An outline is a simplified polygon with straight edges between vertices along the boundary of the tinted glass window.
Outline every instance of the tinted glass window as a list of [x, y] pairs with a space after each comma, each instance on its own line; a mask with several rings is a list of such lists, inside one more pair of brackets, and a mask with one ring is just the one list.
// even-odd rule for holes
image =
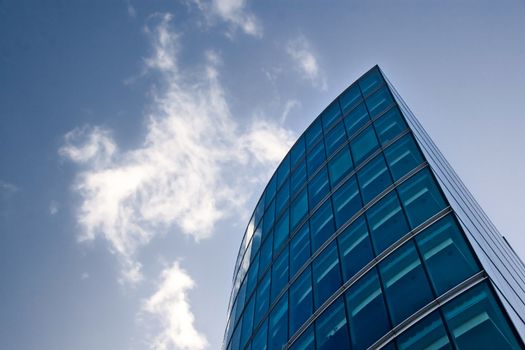
[[288, 278], [289, 264], [288, 260], [289, 258], [288, 249], [285, 249], [281, 254], [275, 261], [272, 266], [272, 271], [271, 294], [271, 302], [273, 302], [277, 296], [286, 285], [288, 282]]
[[259, 225], [259, 223], [263, 216], [264, 212], [264, 200], [263, 196], [262, 196], [257, 205], [254, 213], [255, 221], [256, 225]]
[[303, 161], [294, 171], [291, 176], [291, 191], [292, 195], [296, 193], [303, 185], [306, 181], [307, 176], [306, 175], [306, 163]]
[[266, 320], [260, 328], [257, 333], [253, 339], [252, 344], [252, 349], [255, 350], [265, 350], [268, 348], [267, 345], [267, 339], [268, 321]]
[[280, 213], [288, 203], [290, 194], [289, 187], [289, 180], [286, 180], [285, 184], [281, 187], [277, 194], [276, 201], [276, 215], [279, 215]]
[[325, 149], [324, 144], [325, 143], [321, 142], [317, 144], [307, 156], [308, 176], [311, 177], [314, 173], [321, 165], [325, 160]]
[[263, 241], [265, 238], [268, 234], [274, 223], [275, 217], [275, 201], [273, 201], [271, 205], [269, 207], [264, 215], [263, 222], [263, 230], [262, 235]]
[[315, 350], [315, 348], [313, 326], [310, 326], [294, 343], [290, 348], [290, 350]]
[[328, 130], [330, 127], [334, 125], [337, 120], [341, 117], [341, 111], [339, 107], [338, 101], [337, 100], [333, 102], [322, 112], [321, 118], [323, 123], [324, 129], [324, 130]]
[[251, 255], [254, 256], [254, 253], [259, 249], [261, 241], [262, 235], [262, 229], [260, 225], [259, 227], [255, 229], [252, 239], [252, 251]]
[[375, 67], [369, 72], [359, 80], [359, 85], [361, 88], [362, 92], [365, 96], [383, 84], [384, 81], [381, 74], [377, 68]]
[[272, 259], [273, 241], [273, 235], [270, 235], [266, 241], [264, 241], [261, 247], [259, 260], [260, 262], [259, 272], [259, 276], [261, 276], [265, 271], [265, 270], [269, 265]]
[[395, 180], [397, 180], [423, 162], [423, 158], [417, 147], [413, 138], [409, 133], [387, 148], [384, 153], [388, 164]]
[[450, 342], [439, 313], [436, 311], [426, 317], [411, 327], [397, 338], [397, 343], [399, 350], [413, 350], [426, 349], [447, 350], [452, 349]]
[[313, 261], [314, 294], [314, 300], [316, 309], [322, 305], [342, 284], [337, 248], [334, 241]]
[[305, 321], [312, 315], [313, 311], [312, 277], [310, 268], [307, 268], [301, 275], [292, 285], [290, 288], [290, 334], [294, 334]]
[[338, 243], [344, 281], [347, 281], [373, 259], [373, 253], [366, 223], [363, 217], [360, 217], [338, 236]]
[[335, 231], [333, 216], [332, 211], [331, 202], [328, 200], [317, 210], [310, 220], [310, 225], [312, 236], [312, 251], [316, 251]]
[[247, 295], [250, 295], [253, 290], [255, 287], [257, 280], [258, 275], [259, 259], [259, 254], [257, 254], [250, 267], [248, 271], [247, 280]]
[[322, 199], [329, 193], [330, 189], [328, 177], [328, 172], [326, 168], [327, 167], [323, 167], [309, 183], [308, 186], [310, 204], [310, 208], [314, 208], [320, 201]]
[[345, 308], [343, 300], [339, 298], [316, 320], [315, 325], [316, 338], [317, 346], [317, 350], [349, 349], [350, 349], [350, 343], [345, 312]]
[[280, 300], [276, 306], [272, 310], [269, 320], [269, 334], [268, 341], [270, 349], [281, 349], [283, 345], [287, 342], [288, 336], [288, 299], [285, 294]]
[[288, 154], [283, 160], [280, 165], [277, 171], [277, 187], [279, 187], [283, 184], [285, 179], [286, 179], [290, 172], [290, 155]]
[[346, 113], [362, 100], [362, 99], [359, 87], [358, 88], [357, 84], [350, 87], [342, 93], [339, 99], [343, 113]]
[[248, 303], [244, 312], [242, 323], [241, 340], [240, 344], [242, 349], [246, 344], [251, 335], [253, 326], [254, 313], [255, 301], [255, 297], [253, 297]]
[[376, 136], [374, 131], [372, 127], [368, 127], [366, 130], [359, 135], [351, 142], [351, 146], [352, 156], [356, 166], [360, 163], [367, 157], [371, 154], [378, 148], [378, 144]]
[[274, 252], [277, 252], [279, 250], [283, 243], [287, 241], [289, 234], [289, 220], [288, 211], [286, 211], [284, 215], [280, 218], [275, 227], [274, 236]]
[[356, 132], [370, 120], [368, 112], [364, 103], [362, 103], [348, 114], [344, 119], [344, 121], [347, 131], [348, 138], [352, 138]]
[[310, 243], [309, 228], [308, 224], [304, 224], [301, 228], [293, 238], [290, 243], [290, 275], [293, 276], [306, 261], [310, 256]]
[[391, 140], [402, 132], [408, 128], [402, 117], [398, 109], [394, 107], [389, 110], [382, 116], [374, 122], [375, 127], [376, 129], [377, 135], [382, 145], [386, 143]]
[[357, 184], [354, 176], [347, 181], [333, 194], [332, 198], [334, 205], [336, 224], [337, 228], [341, 226], [362, 208], [362, 205]]
[[276, 175], [274, 174], [268, 184], [266, 189], [265, 196], [265, 206], [268, 207], [273, 199], [275, 195], [276, 191], [277, 184]]
[[259, 322], [268, 310], [269, 305], [270, 289], [270, 273], [268, 272], [261, 281], [257, 289], [256, 300], [256, 304], [254, 320], [254, 324], [258, 324]]
[[392, 184], [392, 180], [390, 174], [383, 156], [380, 154], [359, 171], [357, 175], [364, 203], [367, 203], [385, 190], [388, 186]]
[[238, 325], [235, 330], [232, 337], [230, 344], [229, 349], [234, 350], [235, 350], [239, 349], [240, 345], [241, 327], [242, 326]]
[[236, 315], [235, 320], [238, 320], [240, 316], [243, 309], [246, 295], [246, 280], [244, 280], [239, 290], [236, 301], [237, 303]]
[[391, 95], [386, 86], [374, 93], [365, 100], [370, 114], [371, 118], [373, 118], [378, 115], [392, 105], [394, 101], [393, 100]]
[[329, 161], [328, 166], [332, 187], [335, 187], [337, 183], [339, 183], [346, 175], [352, 171], [353, 167], [352, 161], [348, 147], [345, 147], [341, 150]]
[[301, 137], [292, 148], [290, 152], [291, 169], [292, 168], [293, 168], [304, 155], [305, 153], [305, 144], [304, 139], [305, 138]]
[[307, 192], [305, 188], [302, 193], [298, 195], [294, 201], [291, 206], [291, 224], [290, 229], [291, 227], [292, 232], [296, 226], [306, 215], [308, 211], [308, 207]]
[[307, 130], [305, 133], [306, 147], [308, 152], [315, 143], [320, 137], [322, 134], [322, 128], [321, 121], [318, 117], [311, 125]]
[[335, 128], [331, 130], [325, 138], [326, 148], [326, 152], [328, 157], [340, 146], [346, 141], [346, 134], [345, 127], [343, 123], [339, 123]]

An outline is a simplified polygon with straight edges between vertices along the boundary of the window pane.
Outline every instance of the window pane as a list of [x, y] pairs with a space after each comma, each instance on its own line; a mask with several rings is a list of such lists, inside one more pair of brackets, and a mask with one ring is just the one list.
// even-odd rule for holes
[[299, 194], [292, 204], [291, 207], [291, 224], [290, 228], [292, 232], [298, 223], [305, 217], [308, 211], [308, 206], [307, 193], [306, 189], [300, 194]]
[[268, 184], [265, 193], [265, 207], [267, 208], [270, 204], [274, 197], [276, 192], [277, 183], [276, 182], [276, 175], [274, 174]]
[[365, 96], [378, 87], [382, 84], [384, 80], [383, 80], [382, 76], [377, 67], [375, 67], [369, 72], [359, 80], [359, 85], [361, 88], [362, 92]]
[[286, 242], [288, 238], [289, 234], [289, 218], [288, 211], [285, 212], [285, 213], [279, 220], [275, 227], [274, 236], [274, 253], [278, 251], [284, 242]]
[[313, 326], [310, 326], [293, 344], [290, 348], [290, 350], [315, 350]]
[[326, 152], [328, 157], [340, 146], [346, 141], [346, 134], [345, 127], [343, 123], [339, 123], [335, 128], [331, 130], [325, 138], [326, 148]]
[[322, 128], [321, 121], [319, 118], [314, 121], [306, 131], [305, 134], [306, 146], [307, 152], [309, 152], [311, 148], [320, 137], [322, 134]]
[[334, 205], [336, 224], [337, 228], [341, 227], [342, 225], [362, 208], [362, 204], [357, 184], [355, 177], [352, 177], [346, 182], [333, 194], [332, 198]]
[[347, 130], [347, 134], [350, 139], [354, 134], [364, 125], [370, 120], [365, 104], [363, 102], [353, 110], [344, 118], [344, 122]]
[[346, 90], [342, 93], [339, 99], [343, 113], [346, 113], [362, 100], [362, 99], [359, 87], [357, 85], [353, 85]]
[[299, 269], [307, 260], [310, 256], [310, 243], [309, 228], [308, 224], [304, 224], [301, 228], [293, 238], [290, 244], [290, 276], [294, 276]]
[[283, 160], [280, 165], [277, 171], [277, 186], [278, 188], [283, 184], [290, 172], [290, 155], [288, 154]]
[[371, 118], [373, 118], [378, 115], [389, 107], [394, 102], [391, 95], [386, 86], [381, 88], [381, 89], [374, 93], [365, 100], [370, 114]]
[[366, 223], [363, 217], [360, 217], [342, 233], [337, 237], [341, 261], [343, 276], [345, 282], [353, 276], [373, 259], [373, 253]]
[[402, 132], [408, 128], [402, 117], [398, 108], [394, 107], [389, 110], [382, 116], [377, 120], [374, 123], [376, 129], [377, 135], [382, 145], [386, 143], [391, 140]]
[[328, 178], [328, 173], [326, 167], [323, 167], [311, 181], [309, 182], [308, 187], [310, 204], [310, 208], [314, 208], [320, 201], [322, 199], [329, 193], [330, 189]]
[[292, 195], [296, 193], [303, 185], [306, 181], [307, 176], [306, 173], [306, 163], [304, 160], [294, 171], [291, 176], [291, 191]]
[[353, 167], [352, 161], [348, 147], [344, 147], [329, 161], [328, 166], [332, 187], [335, 187], [346, 175], [352, 171]]
[[256, 257], [251, 264], [251, 265], [248, 271], [247, 282], [247, 295], [250, 295], [255, 287], [257, 280], [258, 275], [259, 259], [259, 254], [257, 254]]
[[366, 214], [371, 232], [372, 240], [377, 254], [381, 253], [381, 252], [404, 235], [410, 231], [403, 212], [395, 193], [391, 192], [368, 210]]
[[339, 107], [339, 104], [337, 100], [333, 102], [322, 112], [321, 117], [325, 131], [335, 124], [335, 123], [341, 116], [341, 111]]
[[259, 260], [260, 260], [259, 272], [259, 276], [262, 276], [266, 269], [269, 265], [272, 259], [273, 241], [273, 234], [271, 234], [266, 241], [264, 241], [261, 247]]
[[261, 241], [262, 235], [262, 229], [260, 225], [259, 227], [255, 229], [252, 239], [252, 250], [251, 255], [254, 256], [255, 252], [259, 249]]
[[264, 215], [263, 221], [263, 225], [262, 238], [264, 240], [266, 236], [267, 236], [274, 223], [275, 217], [275, 201], [273, 201], [271, 205], [269, 207]]
[[388, 164], [394, 178], [394, 180], [397, 180], [423, 162], [423, 158], [417, 147], [413, 138], [409, 133], [387, 148], [384, 153]]
[[294, 334], [305, 321], [312, 315], [313, 311], [312, 279], [310, 267], [308, 267], [294, 283], [290, 288], [290, 334]]
[[324, 144], [325, 143], [321, 142], [315, 146], [307, 156], [307, 160], [308, 176], [311, 177], [314, 173], [321, 165], [325, 160], [325, 149]]
[[412, 228], [414, 228], [447, 206], [428, 168], [419, 172], [398, 187], [399, 196], [407, 214], [409, 222]]
[[313, 262], [314, 291], [315, 308], [317, 309], [342, 285], [337, 248], [335, 242], [332, 242]]
[[393, 183], [390, 174], [383, 156], [380, 154], [359, 171], [357, 175], [364, 203], [367, 203], [381, 193], [389, 186]]
[[333, 216], [332, 211], [331, 202], [328, 200], [319, 208], [311, 218], [310, 221], [312, 236], [312, 251], [316, 251], [335, 231]]
[[417, 350], [424, 349], [447, 350], [452, 349], [450, 342], [439, 313], [436, 311], [426, 317], [411, 327], [397, 338], [397, 343], [399, 350]]
[[240, 346], [241, 327], [240, 323], [236, 328], [233, 334], [229, 347], [229, 349], [234, 350], [238, 350]]
[[290, 152], [291, 169], [292, 168], [293, 168], [304, 155], [305, 153], [305, 144], [304, 139], [305, 138], [301, 137], [292, 148]]
[[241, 343], [241, 350], [245, 346], [252, 333], [254, 314], [255, 300], [254, 296], [248, 303], [244, 312], [242, 323], [241, 340], [240, 345]]
[[393, 324], [396, 325], [418, 310], [433, 299], [433, 296], [422, 266], [418, 256], [413, 242], [409, 241], [390, 255], [384, 261], [380, 263], [379, 267], [384, 286], [389, 309]]
[[272, 271], [271, 294], [271, 303], [274, 301], [276, 297], [286, 285], [288, 282], [288, 278], [289, 264], [288, 260], [289, 258], [288, 249], [285, 249], [281, 254], [275, 261], [272, 266]]
[[378, 144], [376, 136], [374, 131], [372, 127], [368, 127], [368, 128], [354, 139], [351, 143], [351, 147], [352, 155], [354, 162], [356, 166], [360, 163], [367, 157], [371, 154], [378, 148]]
[[259, 323], [262, 318], [268, 310], [269, 305], [270, 289], [270, 273], [268, 272], [261, 281], [257, 289], [256, 299], [256, 303], [254, 323], [255, 325]]
[[255, 350], [265, 350], [268, 348], [267, 345], [267, 339], [268, 321], [266, 320], [258, 331], [254, 338], [253, 337], [252, 345], [252, 349]]
[[346, 297], [350, 330], [350, 336], [353, 349], [366, 349], [387, 332], [390, 328], [390, 323], [388, 319], [387, 312], [380, 284], [378, 278], [376, 269], [372, 269], [346, 292]]
[[284, 344], [286, 344], [288, 337], [288, 300], [287, 295], [284, 295], [273, 309], [269, 318], [269, 341], [268, 341], [270, 349], [281, 349]]
[[521, 348], [513, 333], [507, 320], [503, 314], [492, 293], [485, 282], [476, 286], [445, 305], [443, 308], [445, 319], [452, 334], [453, 340], [459, 350], [468, 349], [519, 349]]
[[317, 350], [349, 349], [350, 349], [350, 343], [345, 312], [344, 302], [340, 297], [316, 320], [315, 325], [316, 338], [317, 346]]
[[259, 225], [261, 219], [262, 219], [264, 212], [264, 199], [262, 195], [256, 207], [254, 214], [256, 226]]
[[277, 194], [276, 201], [276, 215], [279, 215], [284, 208], [288, 203], [290, 194], [289, 187], [289, 180], [286, 180], [285, 184], [281, 187]]

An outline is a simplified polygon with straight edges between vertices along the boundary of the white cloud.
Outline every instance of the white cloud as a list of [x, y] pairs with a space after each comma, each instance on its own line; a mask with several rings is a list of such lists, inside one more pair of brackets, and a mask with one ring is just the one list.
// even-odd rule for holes
[[287, 45], [286, 50], [288, 54], [292, 59], [297, 70], [302, 74], [305, 79], [309, 80], [316, 87], [320, 89], [325, 90], [327, 87], [326, 79], [321, 69], [320, 69], [318, 61], [307, 39], [303, 36], [299, 36], [298, 38], [290, 41]]
[[50, 215], [54, 215], [58, 213], [59, 209], [59, 207], [58, 202], [57, 202], [53, 200], [53, 201], [50, 202], [49, 207], [49, 213]]
[[162, 332], [154, 337], [150, 345], [150, 349], [157, 350], [177, 349], [182, 350], [200, 350], [208, 347], [208, 342], [204, 335], [197, 331], [194, 324], [195, 318], [191, 310], [188, 298], [188, 292], [195, 287], [195, 283], [185, 270], [181, 268], [177, 261], [172, 266], [163, 270], [161, 274], [161, 281], [155, 293], [145, 300], [142, 310], [147, 313], [153, 315], [161, 324]]
[[7, 195], [7, 194], [11, 194], [16, 192], [20, 189], [17, 186], [11, 183], [1, 180], [0, 181], [0, 191]]
[[300, 102], [298, 100], [290, 99], [292, 100], [287, 100], [285, 104], [284, 109], [281, 115], [280, 122], [283, 123], [285, 122], [289, 114], [293, 108], [300, 106]]

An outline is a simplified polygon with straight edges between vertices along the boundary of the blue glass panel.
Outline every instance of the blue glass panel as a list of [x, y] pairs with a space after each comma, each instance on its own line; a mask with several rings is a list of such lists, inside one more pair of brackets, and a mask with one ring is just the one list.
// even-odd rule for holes
[[360, 217], [340, 234], [337, 238], [341, 262], [344, 281], [348, 280], [352, 277], [368, 263], [373, 259], [373, 253], [371, 244], [366, 223], [363, 217]]
[[362, 208], [362, 204], [357, 184], [355, 177], [352, 177], [347, 181], [333, 194], [332, 198], [334, 206], [335, 215], [335, 219], [337, 228], [341, 227], [342, 225]]
[[246, 280], [244, 280], [243, 283], [242, 283], [237, 296], [237, 307], [235, 320], [238, 320], [240, 316], [243, 309], [246, 295]]
[[513, 349], [522, 349], [513, 333], [508, 322], [503, 314], [492, 293], [485, 282], [478, 285], [446, 304], [443, 308], [444, 316], [452, 335], [454, 343], [459, 350], [468, 349], [496, 349], [500, 350]]
[[315, 146], [307, 156], [307, 158], [308, 176], [311, 177], [314, 173], [321, 165], [325, 160], [325, 147], [323, 142], [320, 142]]
[[339, 98], [339, 99], [343, 113], [347, 112], [359, 103], [362, 99], [359, 87], [355, 84], [343, 92]]
[[432, 313], [411, 327], [397, 338], [398, 350], [414, 350], [425, 349], [448, 350], [453, 349], [445, 329], [441, 317], [437, 311]]
[[379, 114], [384, 111], [390, 106], [394, 103], [393, 99], [387, 87], [385, 86], [374, 93], [365, 100], [371, 117], [372, 119]]
[[290, 155], [288, 154], [283, 160], [279, 166], [278, 170], [277, 171], [277, 186], [278, 188], [283, 184], [290, 172]]
[[307, 151], [308, 152], [319, 138], [321, 137], [322, 133], [322, 128], [321, 121], [320, 119], [316, 119], [305, 132], [306, 147]]
[[310, 244], [309, 228], [308, 224], [304, 224], [301, 228], [293, 238], [290, 243], [290, 276], [294, 276], [299, 269], [307, 260], [310, 256], [311, 253]]
[[378, 143], [373, 127], [370, 126], [353, 140], [350, 145], [354, 162], [356, 166], [360, 163], [367, 157], [375, 151], [379, 147]]
[[393, 325], [396, 325], [415, 312], [432, 300], [433, 296], [428, 282], [413, 242], [409, 241], [395, 251], [381, 262], [379, 267], [384, 286], [387, 301]]
[[281, 247], [283, 243], [287, 241], [289, 234], [289, 218], [288, 211], [286, 211], [284, 215], [280, 218], [275, 227], [274, 234], [274, 253], [278, 251]]
[[275, 202], [274, 200], [267, 210], [264, 215], [263, 222], [262, 239], [264, 240], [270, 231], [275, 221]]
[[338, 255], [336, 243], [332, 242], [313, 262], [314, 294], [315, 307], [317, 310], [342, 284]]
[[391, 172], [395, 180], [397, 180], [423, 162], [423, 158], [415, 143], [412, 135], [408, 134], [403, 137], [387, 148], [384, 153]]
[[302, 193], [297, 196], [291, 206], [291, 223], [290, 230], [293, 231], [297, 225], [306, 215], [308, 211], [308, 205], [307, 192], [305, 188]]
[[247, 295], [251, 294], [256, 285], [257, 280], [258, 276], [259, 258], [259, 254], [257, 254], [250, 267], [248, 271], [247, 277]]
[[255, 297], [252, 297], [248, 303], [244, 312], [242, 323], [241, 340], [240, 345], [241, 343], [241, 350], [245, 346], [252, 333], [254, 315], [255, 301]]
[[378, 278], [376, 269], [372, 269], [346, 292], [346, 298], [350, 331], [350, 336], [353, 349], [366, 349], [384, 335], [390, 329], [390, 325], [381, 287]]
[[373, 241], [376, 253], [378, 254], [395, 242], [404, 235], [409, 232], [409, 228], [405, 218], [405, 216], [395, 193], [391, 192], [368, 210], [367, 210], [366, 214], [371, 232], [372, 241]]
[[251, 256], [253, 257], [256, 251], [259, 249], [261, 241], [262, 235], [262, 231], [261, 224], [260, 226], [256, 228], [252, 237], [252, 249]]
[[269, 271], [261, 281], [257, 289], [256, 296], [256, 302], [254, 324], [257, 325], [261, 320], [268, 310], [269, 305], [270, 289], [270, 279], [271, 277]]
[[344, 147], [329, 161], [328, 166], [332, 187], [334, 187], [348, 174], [353, 170], [353, 165], [352, 161], [348, 147]]
[[254, 213], [255, 221], [256, 226], [259, 225], [261, 219], [262, 219], [264, 212], [264, 199], [262, 195], [257, 205]]
[[377, 135], [382, 145], [383, 145], [394, 138], [402, 132], [408, 128], [402, 117], [398, 108], [395, 107], [390, 109], [382, 116], [374, 122], [375, 127], [376, 129]]
[[381, 193], [389, 186], [393, 183], [390, 174], [383, 156], [380, 154], [372, 160], [358, 172], [357, 176], [361, 191], [362, 198], [364, 203], [367, 203]]
[[327, 155], [329, 158], [331, 154], [346, 141], [346, 133], [344, 123], [340, 123], [331, 130], [325, 138], [326, 150]]
[[294, 334], [305, 321], [312, 315], [313, 311], [312, 277], [310, 267], [308, 267], [292, 285], [290, 288], [290, 334]]
[[275, 299], [275, 298], [281, 291], [285, 287], [288, 282], [289, 258], [288, 250], [287, 247], [275, 261], [272, 266], [272, 271], [271, 294], [271, 304]]
[[341, 116], [341, 112], [338, 101], [336, 100], [333, 102], [322, 112], [321, 117], [325, 131], [335, 124], [335, 123]]
[[345, 312], [345, 308], [343, 300], [339, 298], [315, 321], [315, 326], [317, 349], [318, 350], [350, 349], [350, 342]]
[[292, 345], [289, 350], [315, 350], [315, 341], [313, 329], [313, 325], [307, 328], [307, 329]]
[[310, 225], [312, 236], [312, 251], [316, 251], [335, 231], [331, 202], [328, 199], [313, 215], [310, 220]]
[[330, 189], [328, 177], [328, 172], [326, 168], [327, 167], [323, 167], [308, 184], [309, 198], [309, 204], [310, 208], [314, 208], [320, 201], [322, 199], [329, 193]]
[[240, 348], [241, 327], [239, 323], [238, 324], [233, 334], [229, 347], [230, 350], [239, 350]]
[[273, 241], [273, 234], [271, 234], [266, 241], [264, 241], [261, 247], [259, 261], [260, 261], [259, 272], [259, 278], [264, 273], [266, 269], [269, 265], [272, 259]]
[[296, 164], [297, 164], [299, 160], [301, 160], [304, 155], [306, 151], [305, 148], [305, 144], [304, 137], [301, 137], [292, 148], [290, 152], [291, 169], [292, 168], [293, 169]]
[[277, 185], [276, 175], [274, 174], [268, 184], [265, 193], [265, 205], [266, 209], [268, 207], [275, 196]]
[[262, 325], [255, 336], [254, 337], [252, 343], [252, 350], [265, 350], [268, 348], [267, 343], [268, 321], [266, 320]]
[[479, 271], [479, 267], [466, 243], [460, 230], [452, 216], [448, 215], [422, 232], [416, 237], [416, 241], [427, 269], [430, 278], [436, 292], [440, 295]]
[[296, 193], [303, 185], [306, 181], [307, 176], [306, 171], [306, 161], [302, 161], [294, 171], [291, 176], [291, 193], [292, 195]]
[[447, 206], [428, 168], [426, 168], [416, 174], [399, 186], [398, 189], [399, 196], [407, 214], [408, 220], [412, 228], [414, 228]]
[[383, 84], [384, 80], [383, 80], [382, 76], [377, 67], [375, 67], [371, 70], [364, 76], [359, 80], [359, 85], [362, 91], [363, 95], [365, 95], [365, 96], [374, 90], [378, 87]]
[[352, 138], [357, 131], [362, 127], [370, 120], [368, 112], [364, 103], [362, 103], [348, 114], [349, 115], [344, 118], [344, 122], [347, 130], [347, 134], [349, 138]]
[[287, 179], [284, 184], [280, 189], [277, 194], [276, 199], [276, 216], [277, 214], [278, 216], [288, 203], [290, 195], [289, 186], [289, 179]]
[[284, 344], [286, 344], [288, 337], [288, 300], [287, 295], [284, 295], [279, 301], [277, 305], [273, 309], [270, 315], [269, 320], [269, 334], [268, 341], [270, 349], [281, 349]]

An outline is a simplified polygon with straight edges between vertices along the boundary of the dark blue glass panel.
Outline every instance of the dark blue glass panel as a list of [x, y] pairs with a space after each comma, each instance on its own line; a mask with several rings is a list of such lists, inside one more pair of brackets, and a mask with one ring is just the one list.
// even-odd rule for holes
[[287, 205], [289, 200], [290, 195], [289, 186], [289, 179], [287, 179], [284, 184], [280, 189], [277, 194], [276, 201], [276, 215], [278, 216], [281, 212]]
[[315, 340], [314, 335], [313, 326], [310, 326], [292, 345], [289, 350], [315, 350]]
[[246, 295], [246, 280], [244, 280], [239, 290], [237, 297], [237, 306], [235, 320], [238, 320], [240, 316], [243, 309]]
[[288, 211], [286, 211], [284, 215], [280, 218], [275, 227], [274, 234], [274, 253], [278, 251], [281, 248], [282, 244], [286, 242], [289, 236], [289, 218]]
[[359, 103], [362, 99], [359, 87], [355, 84], [343, 92], [339, 98], [339, 99], [343, 113], [346, 113]]
[[466, 243], [460, 230], [452, 216], [448, 215], [422, 232], [415, 238], [433, 286], [438, 295], [440, 295], [479, 271], [479, 267]]
[[273, 201], [271, 205], [269, 207], [264, 215], [263, 222], [262, 239], [264, 240], [270, 231], [275, 221], [275, 201]]
[[378, 278], [376, 269], [372, 269], [346, 292], [346, 298], [350, 331], [350, 336], [352, 343], [352, 349], [366, 349], [390, 330], [390, 325], [381, 287]]
[[233, 334], [229, 347], [230, 350], [236, 350], [240, 349], [240, 344], [241, 330], [241, 326], [239, 323], [236, 328]]
[[342, 284], [338, 255], [336, 243], [332, 242], [313, 262], [314, 294], [315, 307], [317, 310]]
[[412, 135], [408, 134], [403, 137], [387, 148], [384, 153], [391, 172], [395, 180], [399, 179], [411, 170], [423, 162], [423, 158], [415, 143]]
[[291, 193], [292, 195], [296, 193], [303, 185], [306, 181], [307, 177], [306, 170], [306, 163], [304, 160], [294, 171], [291, 176]]
[[301, 266], [307, 261], [311, 254], [310, 241], [309, 228], [308, 224], [304, 224], [301, 228], [293, 238], [290, 243], [290, 276], [294, 276]]
[[310, 225], [312, 236], [312, 251], [316, 251], [335, 231], [331, 202], [328, 199], [313, 215], [310, 220]]
[[308, 267], [292, 285], [290, 288], [290, 334], [294, 334], [305, 321], [312, 315], [313, 311], [312, 277], [310, 267]]
[[356, 166], [361, 163], [364, 159], [374, 152], [378, 147], [378, 143], [373, 127], [370, 126], [366, 129], [353, 140], [350, 145], [354, 162]]
[[373, 253], [371, 244], [366, 223], [363, 217], [360, 217], [340, 234], [337, 238], [341, 262], [344, 282], [348, 280], [352, 277], [368, 263], [373, 259]]
[[337, 228], [341, 227], [342, 225], [362, 208], [362, 204], [357, 184], [355, 177], [352, 177], [347, 181], [333, 194], [332, 198], [334, 206], [335, 218]]
[[365, 99], [368, 109], [369, 113], [372, 119], [384, 111], [390, 106], [394, 103], [393, 99], [387, 87], [385, 86]]
[[362, 103], [353, 110], [344, 118], [344, 122], [347, 130], [347, 134], [349, 138], [352, 138], [357, 131], [362, 127], [370, 120], [368, 112], [364, 103]]
[[262, 325], [255, 336], [254, 336], [251, 349], [254, 350], [264, 350], [268, 349], [267, 344], [267, 343], [268, 321], [266, 320]]
[[328, 166], [332, 187], [334, 187], [348, 174], [353, 170], [353, 165], [352, 161], [348, 147], [344, 147], [329, 161]]
[[402, 117], [398, 108], [395, 107], [390, 109], [382, 116], [374, 122], [375, 127], [377, 135], [382, 145], [383, 145], [397, 136], [402, 132], [408, 128]]
[[277, 305], [273, 309], [270, 315], [269, 320], [269, 334], [268, 341], [270, 349], [280, 349], [286, 344], [288, 337], [288, 300], [287, 295], [284, 295], [279, 301]]
[[315, 321], [315, 326], [317, 349], [318, 350], [350, 349], [350, 342], [345, 312], [345, 308], [343, 300], [339, 298]]
[[389, 186], [393, 183], [390, 174], [383, 156], [380, 154], [372, 160], [358, 172], [357, 176], [364, 204], [367, 203], [381, 193]]
[[283, 160], [279, 166], [278, 170], [277, 171], [277, 186], [278, 188], [283, 184], [290, 172], [290, 155], [288, 154]]
[[255, 258], [252, 262], [248, 271], [247, 277], [247, 295], [251, 294], [256, 285], [257, 280], [258, 276], [259, 258], [259, 254], [257, 254]]
[[266, 241], [264, 241], [261, 247], [259, 261], [260, 261], [259, 272], [259, 276], [262, 276], [266, 269], [269, 265], [272, 259], [273, 243], [273, 234], [271, 234]]
[[291, 206], [291, 223], [290, 230], [293, 231], [299, 222], [305, 217], [308, 212], [308, 205], [307, 192], [305, 188], [302, 193], [297, 196]]
[[254, 323], [256, 325], [261, 321], [263, 316], [265, 316], [266, 312], [268, 311], [270, 294], [270, 279], [271, 277], [269, 271], [261, 281], [257, 289], [256, 300], [255, 314]]
[[441, 318], [437, 310], [412, 326], [398, 337], [396, 342], [399, 350], [416, 350], [425, 349], [448, 350], [454, 349], [452, 347]]
[[309, 204], [310, 208], [314, 208], [320, 201], [322, 199], [330, 192], [330, 188], [329, 183], [327, 167], [323, 167], [308, 184], [309, 198]]
[[257, 205], [254, 213], [255, 221], [256, 226], [259, 225], [264, 213], [264, 199], [262, 195]]
[[252, 333], [253, 324], [254, 316], [255, 301], [255, 297], [252, 297], [248, 303], [244, 312], [242, 323], [241, 340], [240, 345], [241, 343], [241, 350], [245, 346]]
[[288, 283], [289, 259], [288, 249], [287, 247], [275, 261], [272, 266], [272, 271], [271, 294], [271, 304], [275, 299], [276, 297], [286, 285]]
[[329, 158], [331, 154], [346, 141], [346, 134], [345, 127], [343, 123], [339, 123], [337, 126], [332, 129], [325, 138], [326, 150], [327, 155]]
[[293, 169], [296, 164], [297, 164], [299, 160], [301, 160], [305, 153], [305, 144], [304, 137], [301, 137], [292, 148], [290, 152], [290, 156], [291, 168]]
[[316, 119], [305, 132], [306, 147], [307, 151], [308, 152], [319, 138], [322, 136], [322, 128], [321, 121], [320, 119]]
[[252, 237], [252, 248], [251, 256], [253, 257], [254, 255], [258, 250], [260, 246], [262, 235], [262, 231], [261, 224], [260, 226], [256, 228]]
[[375, 248], [376, 254], [378, 254], [395, 242], [404, 235], [409, 232], [409, 228], [405, 218], [405, 216], [395, 193], [391, 192], [368, 210], [367, 210], [366, 214], [370, 229], [373, 243]]
[[362, 91], [363, 95], [365, 95], [365, 96], [383, 84], [384, 80], [383, 80], [382, 76], [377, 67], [375, 67], [371, 70], [364, 76], [359, 80], [359, 85]]
[[325, 131], [329, 129], [330, 127], [334, 125], [341, 116], [341, 112], [338, 101], [336, 100], [333, 102], [322, 112], [321, 117]]
[[398, 187], [398, 192], [402, 203], [405, 209], [411, 227], [414, 228], [447, 206], [428, 168], [426, 168], [416, 174]]
[[276, 175], [274, 174], [268, 184], [265, 193], [265, 205], [266, 209], [268, 207], [275, 196], [277, 185]]
[[395, 251], [379, 264], [379, 268], [384, 286], [385, 293], [393, 324], [396, 325], [428, 303], [433, 299], [433, 295], [413, 242], [409, 241]]
[[311, 177], [314, 173], [321, 165], [325, 160], [325, 149], [324, 144], [325, 143], [321, 142], [315, 146], [307, 156], [307, 158], [308, 176]]

